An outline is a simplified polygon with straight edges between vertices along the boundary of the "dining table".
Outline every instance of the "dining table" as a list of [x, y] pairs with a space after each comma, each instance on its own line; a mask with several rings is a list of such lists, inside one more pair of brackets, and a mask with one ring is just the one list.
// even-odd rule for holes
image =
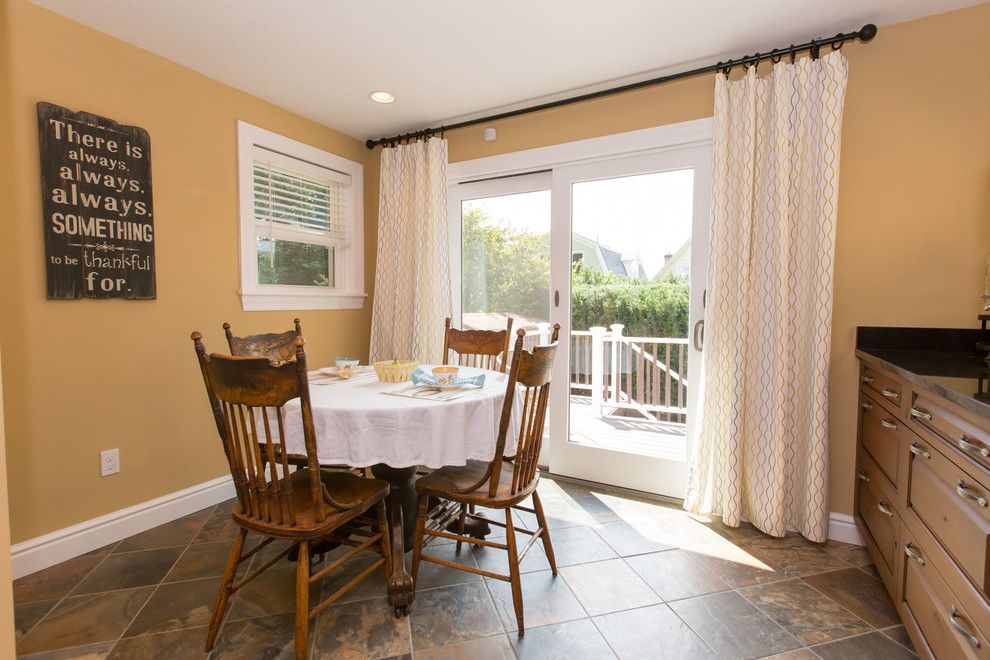
[[[404, 613], [415, 598], [414, 583], [405, 566], [405, 552], [412, 547], [417, 511], [416, 477], [418, 468], [435, 469], [445, 466], [465, 465], [468, 460], [491, 461], [494, 455], [508, 376], [500, 372], [460, 366], [459, 376], [465, 380], [484, 375], [483, 383], [443, 390], [410, 382], [394, 383], [380, 381], [373, 367], [361, 365], [347, 378], [340, 378], [329, 369], [310, 372], [310, 396], [318, 458], [321, 465], [369, 468], [374, 476], [389, 483], [390, 491], [386, 503], [390, 532], [392, 561], [387, 570], [388, 601], [398, 615]], [[289, 454], [305, 455], [301, 416], [291, 410], [300, 403], [296, 400], [286, 404], [284, 445]], [[508, 455], [514, 451], [520, 413], [517, 400], [513, 407], [505, 450]], [[489, 532], [486, 524], [471, 530], [480, 537]], [[421, 365], [421, 370], [428, 375], [432, 365]]]

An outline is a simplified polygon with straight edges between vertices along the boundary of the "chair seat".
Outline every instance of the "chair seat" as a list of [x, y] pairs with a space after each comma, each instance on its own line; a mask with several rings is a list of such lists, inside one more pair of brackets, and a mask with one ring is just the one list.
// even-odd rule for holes
[[244, 515], [239, 503], [233, 507], [232, 516], [238, 524], [263, 534], [293, 539], [314, 538], [325, 534], [362, 513], [385, 497], [389, 491], [389, 484], [382, 480], [362, 477], [346, 472], [320, 471], [321, 480], [328, 495], [337, 502], [349, 508], [339, 511], [327, 502], [325, 506], [325, 519], [317, 522], [310, 484], [309, 471], [299, 470], [279, 480], [283, 490], [290, 481], [293, 494], [295, 524], [291, 526], [283, 508], [283, 523], [270, 522]]
[[528, 497], [538, 484], [539, 478], [539, 470], [528, 486], [511, 493], [513, 477], [513, 464], [503, 461], [501, 465], [501, 474], [498, 488], [494, 497], [489, 496], [489, 480], [485, 479], [481, 485], [472, 490], [468, 490], [483, 479], [491, 464], [487, 461], [469, 460], [465, 466], [444, 466], [417, 480], [416, 489], [418, 493], [463, 503], [484, 505], [490, 508], [500, 508], [511, 506]]

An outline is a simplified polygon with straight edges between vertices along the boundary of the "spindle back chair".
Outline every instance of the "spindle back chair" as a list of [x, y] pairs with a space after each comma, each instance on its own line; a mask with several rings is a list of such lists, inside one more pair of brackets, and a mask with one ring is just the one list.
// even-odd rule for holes
[[452, 351], [455, 355], [456, 364], [466, 366], [503, 372], [506, 370], [510, 334], [513, 323], [512, 317], [508, 317], [505, 330], [464, 330], [451, 327], [451, 318], [447, 317], [445, 321], [444, 344], [441, 364], [449, 365]]
[[[229, 556], [207, 635], [206, 652], [212, 649], [230, 597], [235, 592], [290, 553], [297, 550], [295, 631], [297, 659], [307, 656], [309, 620], [377, 568], [386, 568], [390, 556], [384, 500], [390, 488], [385, 481], [362, 478], [349, 473], [321, 470], [319, 465], [302, 337], [294, 338], [294, 360], [277, 362], [264, 357], [241, 357], [207, 353], [200, 332], [193, 332], [192, 338], [220, 438], [227, 458], [237, 500], [231, 514], [239, 530]], [[363, 550], [383, 555], [355, 579], [312, 609], [308, 606], [310, 586]], [[286, 433], [286, 418], [291, 414], [300, 416], [305, 452], [305, 466], [292, 473], [282, 443]], [[292, 541], [289, 547], [235, 584], [237, 568], [276, 538]], [[310, 544], [318, 542], [352, 546], [346, 554], [310, 576]], [[249, 531], [264, 537], [254, 549], [242, 554], [245, 538]], [[294, 412], [289, 404], [297, 399], [299, 408]]]
[[[557, 572], [549, 530], [537, 489], [540, 474], [537, 463], [542, 443], [553, 367], [558, 346], [559, 324], [555, 324], [550, 345], [536, 347], [530, 352], [523, 350], [524, 329], [518, 330], [507, 381], [494, 457], [491, 461], [468, 461], [466, 465], [442, 467], [417, 481], [418, 511], [413, 553], [412, 574], [414, 581], [422, 560], [464, 570], [511, 583], [519, 637], [525, 633], [519, 565], [538, 538], [542, 543], [554, 576]], [[509, 576], [423, 554], [423, 547], [437, 538], [455, 539], [458, 550], [463, 542], [506, 550], [509, 558]], [[469, 518], [506, 528], [506, 543], [464, 536], [465, 522]], [[519, 413], [515, 452], [506, 456], [505, 450], [512, 421], [515, 397], [523, 398]], [[515, 526], [512, 516], [512, 509], [534, 513], [539, 527], [535, 530]], [[473, 506], [504, 510], [504, 523], [475, 513]], [[532, 537], [519, 553], [516, 540], [516, 531]], [[438, 498], [442, 503], [428, 510], [429, 498]], [[533, 508], [525, 507], [520, 503], [532, 496]], [[446, 531], [456, 521], [458, 533]]]

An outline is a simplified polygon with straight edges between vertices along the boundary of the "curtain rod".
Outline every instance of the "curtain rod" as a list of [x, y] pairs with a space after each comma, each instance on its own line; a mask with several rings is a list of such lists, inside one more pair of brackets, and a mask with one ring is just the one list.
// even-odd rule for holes
[[727, 74], [733, 67], [742, 65], [748, 67], [766, 60], [777, 62], [785, 56], [790, 56], [793, 63], [796, 53], [808, 50], [814, 59], [818, 59], [821, 47], [830, 46], [834, 51], [847, 41], [859, 40], [863, 42], [870, 42], [877, 34], [877, 26], [871, 23], [865, 25], [858, 31], [837, 34], [833, 37], [813, 39], [805, 43], [746, 56], [689, 70], [558, 100], [447, 125], [434, 128], [429, 128], [385, 138], [366, 140], [368, 150], [380, 145], [387, 145], [426, 137], [443, 132], [564, 106], [708, 73], [723, 72]]

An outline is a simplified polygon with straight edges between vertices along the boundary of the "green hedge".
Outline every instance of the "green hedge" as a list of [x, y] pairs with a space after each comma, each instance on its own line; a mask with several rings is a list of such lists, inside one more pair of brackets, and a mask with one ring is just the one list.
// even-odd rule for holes
[[672, 275], [657, 281], [620, 277], [587, 271], [583, 271], [575, 274], [572, 286], [572, 328], [584, 330], [596, 325], [607, 326], [614, 323], [625, 324], [623, 334], [629, 336], [666, 337], [687, 337], [689, 318], [689, 283], [686, 277]]

